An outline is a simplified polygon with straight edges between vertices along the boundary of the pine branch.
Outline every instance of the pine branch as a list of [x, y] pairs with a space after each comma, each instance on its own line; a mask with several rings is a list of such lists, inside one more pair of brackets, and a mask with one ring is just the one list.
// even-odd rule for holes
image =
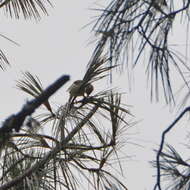
[[158, 187], [158, 190], [162, 190], [161, 185], [161, 184], [160, 181], [161, 183], [160, 177], [161, 179], [161, 175], [160, 168], [161, 170], [160, 163], [160, 158], [162, 154], [164, 144], [165, 140], [166, 134], [170, 132], [170, 131], [175, 125], [183, 116], [186, 112], [190, 111], [190, 107], [187, 107], [172, 123], [168, 128], [164, 130], [162, 134], [161, 141], [158, 152], [157, 151], [156, 159], [157, 175], [157, 179], [156, 183], [154, 187], [154, 190], [156, 190]]
[[5, 143], [6, 143], [10, 136], [10, 133], [14, 130], [17, 132], [19, 132], [26, 117], [29, 116], [42, 104], [52, 95], [63, 85], [69, 80], [69, 76], [68, 75], [64, 75], [61, 77], [55, 82], [51, 85], [40, 95], [36, 98], [30, 101], [25, 104], [21, 111], [8, 117], [4, 122], [1, 128], [0, 129], [0, 150], [1, 150]]
[[25, 171], [19, 176], [15, 178], [9, 182], [6, 183], [0, 186], [0, 190], [6, 190], [16, 185], [22, 181], [25, 178], [29, 176], [34, 172], [36, 171], [47, 163], [48, 163], [48, 161], [52, 159], [58, 152], [62, 150], [63, 146], [68, 143], [79, 130], [84, 126], [97, 110], [98, 108], [98, 106], [94, 106], [94, 107], [82, 121], [70, 132], [66, 138], [65, 138], [50, 151], [38, 162], [36, 163], [30, 168]]

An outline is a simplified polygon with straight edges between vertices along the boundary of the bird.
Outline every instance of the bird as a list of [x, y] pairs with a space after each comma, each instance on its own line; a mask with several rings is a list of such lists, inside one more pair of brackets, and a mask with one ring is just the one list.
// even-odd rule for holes
[[94, 89], [93, 85], [89, 83], [88, 83], [86, 87], [85, 88], [85, 92], [88, 97], [92, 92]]
[[79, 96], [82, 96], [87, 97], [91, 94], [94, 89], [93, 85], [90, 83], [84, 84], [84, 81], [82, 80], [75, 80], [77, 81], [72, 82], [74, 83], [66, 90], [70, 93], [69, 102], [72, 102], [74, 99], [75, 98]]

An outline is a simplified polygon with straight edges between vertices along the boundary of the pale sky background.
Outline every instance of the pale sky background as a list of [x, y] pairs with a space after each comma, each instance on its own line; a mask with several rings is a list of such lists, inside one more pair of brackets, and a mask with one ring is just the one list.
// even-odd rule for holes
[[[11, 114], [17, 112], [26, 101], [30, 97], [15, 88], [15, 80], [22, 78], [21, 71], [28, 71], [39, 76], [45, 88], [63, 74], [69, 74], [72, 80], [69, 82], [50, 99], [55, 106], [61, 103], [64, 104], [68, 97], [66, 90], [73, 80], [82, 78], [85, 72], [85, 68], [95, 46], [94, 44], [88, 45], [93, 39], [92, 34], [90, 34], [90, 26], [84, 29], [81, 28], [92, 20], [92, 16], [98, 14], [87, 9], [93, 7], [93, 1], [89, 0], [78, 0], [76, 1], [68, 1], [64, 2], [60, 1], [53, 2], [54, 9], [49, 8], [49, 16], [42, 17], [41, 22], [18, 20], [7, 18], [1, 14], [0, 23], [1, 24], [0, 33], [10, 38], [20, 44], [19, 47], [0, 37], [0, 47], [6, 54], [11, 64], [5, 72], [0, 71], [1, 90], [0, 101], [1, 110], [0, 115], [1, 122]], [[116, 87], [119, 83], [120, 90], [127, 93], [127, 97], [124, 101], [127, 105], [132, 105], [131, 111], [136, 116], [136, 120], [141, 121], [129, 131], [129, 135], [125, 138], [129, 138], [130, 144], [126, 144], [126, 154], [132, 157], [126, 159], [124, 166], [125, 183], [129, 190], [149, 190], [153, 187], [155, 180], [156, 169], [152, 169], [148, 161], [155, 159], [154, 149], [160, 141], [160, 137], [161, 133], [173, 120], [175, 113], [171, 113], [169, 108], [165, 106], [164, 101], [157, 103], [150, 103], [149, 94], [146, 89], [146, 85], [141, 67], [137, 68], [138, 77], [135, 78], [134, 87], [130, 93], [126, 81], [126, 71], [121, 76], [117, 75], [114, 84]], [[188, 126], [186, 118], [184, 119], [171, 137], [171, 141], [178, 142], [179, 132], [180, 129], [180, 139], [187, 133], [181, 134], [185, 128], [182, 124]], [[99, 84], [98, 89], [105, 89], [105, 84]], [[177, 29], [175, 35], [180, 35]], [[174, 44], [178, 43], [177, 38]]]

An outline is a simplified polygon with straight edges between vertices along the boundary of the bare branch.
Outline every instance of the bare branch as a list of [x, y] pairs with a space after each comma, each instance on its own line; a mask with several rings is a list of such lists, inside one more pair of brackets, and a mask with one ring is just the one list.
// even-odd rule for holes
[[162, 134], [161, 141], [158, 152], [156, 158], [157, 174], [157, 181], [155, 185], [154, 190], [156, 190], [158, 187], [158, 190], [162, 190], [160, 180], [161, 176], [160, 167], [160, 157], [162, 153], [165, 140], [166, 135], [175, 125], [183, 116], [186, 112], [190, 111], [190, 107], [187, 107], [172, 123], [168, 128], [164, 130]]

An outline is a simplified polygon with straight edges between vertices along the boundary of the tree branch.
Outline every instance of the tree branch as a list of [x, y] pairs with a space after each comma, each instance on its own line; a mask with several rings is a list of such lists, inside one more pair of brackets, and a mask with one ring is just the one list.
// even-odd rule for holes
[[169, 124], [169, 127], [163, 131], [161, 138], [161, 142], [159, 147], [160, 147], [157, 154], [156, 158], [157, 174], [157, 181], [154, 187], [154, 190], [156, 190], [158, 187], [158, 190], [161, 190], [160, 177], [161, 179], [160, 164], [160, 158], [163, 148], [165, 140], [165, 137], [166, 135], [174, 126], [183, 116], [186, 112], [190, 111], [190, 107], [186, 107], [188, 108], [184, 108], [186, 109], [182, 112], [181, 113], [171, 124], [170, 126]]
[[5, 121], [0, 129], [0, 137], [1, 137], [9, 133], [10, 131], [11, 133], [14, 128], [16, 132], [20, 132], [19, 131], [27, 115], [28, 116], [35, 112], [35, 108], [36, 109], [42, 104], [52, 95], [63, 85], [69, 80], [69, 76], [68, 75], [64, 75], [61, 77], [46, 89], [41, 95], [34, 99], [30, 101], [25, 104], [21, 111], [8, 117]]
[[50, 151], [38, 162], [36, 163], [28, 169], [24, 171], [23, 172], [22, 174], [10, 181], [0, 186], [0, 190], [6, 190], [18, 184], [19, 183], [25, 178], [29, 176], [34, 172], [43, 166], [50, 160], [60, 151], [62, 150], [64, 145], [68, 144], [68, 143], [79, 130], [85, 125], [97, 110], [98, 108], [98, 106], [94, 106], [94, 107], [82, 121], [70, 132], [66, 138], [65, 138], [59, 143]]

